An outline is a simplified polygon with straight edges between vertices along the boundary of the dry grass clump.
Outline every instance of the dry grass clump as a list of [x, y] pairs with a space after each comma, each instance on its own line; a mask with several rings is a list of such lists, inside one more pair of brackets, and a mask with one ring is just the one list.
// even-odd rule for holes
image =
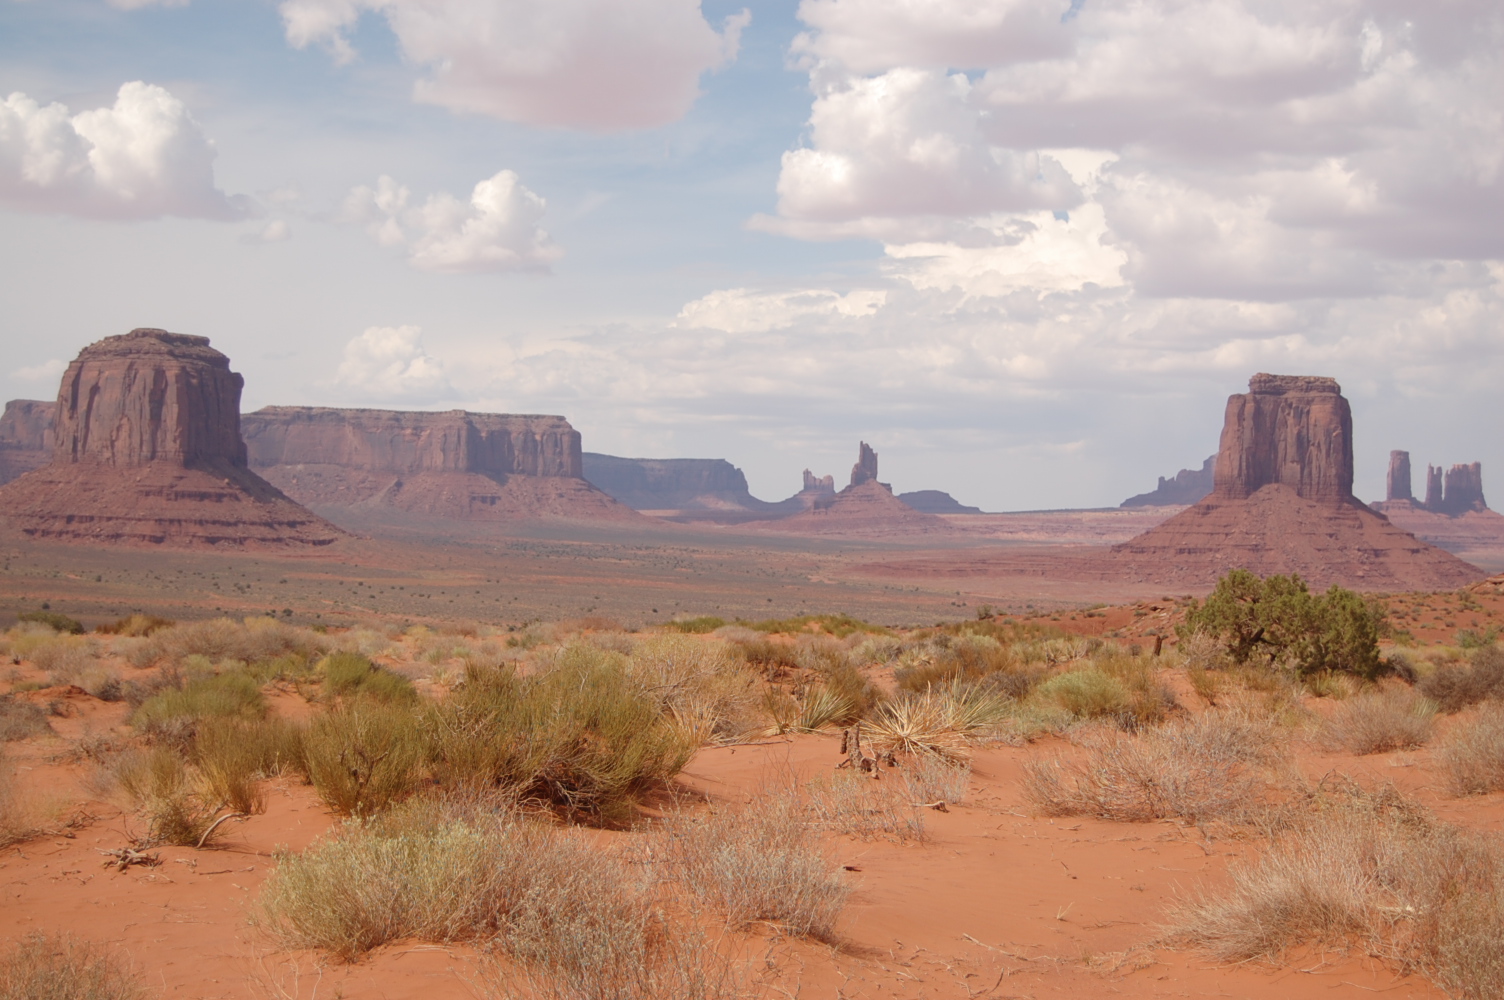
[[143, 1000], [151, 994], [135, 973], [117, 958], [96, 945], [65, 934], [54, 936], [36, 932], [24, 938], [0, 955], [0, 1000]]
[[567, 814], [609, 824], [631, 818], [636, 797], [648, 788], [657, 787], [680, 770], [700, 744], [696, 731], [665, 715], [651, 697], [629, 677], [616, 655], [575, 645], [543, 672], [522, 678], [508, 668], [474, 673], [431, 714], [428, 757], [436, 777], [447, 786], [501, 787], [519, 799], [561, 808]]
[[1366, 694], [1344, 701], [1323, 725], [1319, 738], [1324, 747], [1360, 755], [1415, 748], [1423, 745], [1432, 737], [1436, 705], [1407, 688], [1389, 687], [1377, 692]]
[[952, 636], [942, 633], [900, 653], [895, 663], [894, 676], [897, 686], [902, 690], [920, 692], [930, 687], [961, 682], [975, 682], [999, 674], [1018, 679], [1020, 690], [1008, 692], [1018, 698], [1026, 694], [1031, 678], [1037, 678], [1037, 673], [1023, 670], [1021, 662], [1010, 646], [1005, 646], [993, 637], [981, 635]]
[[986, 688], [953, 683], [884, 704], [862, 728], [867, 741], [877, 754], [934, 755], [952, 762], [962, 762], [969, 756], [969, 744], [1009, 716], [1010, 701]]
[[1228, 961], [1278, 957], [1292, 947], [1353, 947], [1422, 970], [1455, 995], [1472, 1000], [1504, 996], [1504, 956], [1497, 944], [1504, 939], [1504, 858], [1498, 842], [1437, 821], [1390, 789], [1371, 794], [1347, 784], [1321, 788], [1285, 816], [1268, 850], [1256, 861], [1232, 870], [1230, 887], [1197, 893], [1173, 913], [1175, 936]]
[[163, 741], [188, 745], [201, 719], [218, 717], [261, 718], [266, 714], [266, 703], [258, 682], [245, 671], [232, 670], [219, 674], [201, 674], [185, 681], [179, 687], [169, 687], [149, 697], [130, 716], [129, 723], [144, 734]]
[[763, 793], [739, 812], [721, 811], [678, 821], [670, 832], [670, 855], [678, 865], [685, 887], [714, 906], [730, 923], [740, 926], [759, 921], [774, 923], [791, 934], [827, 941], [833, 938], [835, 924], [850, 892], [834, 862], [810, 833], [806, 810], [792, 791]]
[[210, 718], [200, 723], [193, 746], [193, 758], [210, 797], [238, 813], [257, 813], [264, 810], [264, 797], [257, 782], [285, 772], [305, 768], [302, 727], [287, 720], [272, 718], [257, 720], [230, 718]]
[[417, 718], [409, 706], [361, 699], [315, 717], [303, 735], [301, 752], [306, 774], [326, 804], [339, 813], [358, 817], [373, 815], [405, 797], [417, 783], [416, 769], [423, 757], [424, 744]]
[[317, 666], [318, 672], [322, 675], [326, 693], [332, 697], [363, 697], [390, 702], [415, 701], [417, 696], [416, 690], [407, 678], [378, 666], [362, 654], [353, 652], [336, 652], [328, 655]]
[[145, 637], [163, 629], [172, 627], [177, 624], [172, 620], [158, 616], [139, 613], [134, 613], [113, 622], [96, 627], [95, 632], [102, 634], [109, 634], [136, 638]]
[[[190, 770], [180, 755], [164, 747], [154, 747], [144, 750], [127, 751], [115, 761], [113, 771], [116, 780], [148, 822], [148, 830], [142, 841], [148, 844], [166, 844], [182, 846], [201, 846], [221, 833], [224, 827], [215, 823], [226, 803], [198, 774]], [[245, 795], [253, 806], [259, 804], [251, 791]], [[246, 813], [252, 810], [231, 810]]]
[[46, 714], [41, 708], [29, 702], [7, 695], [0, 697], [0, 741], [7, 742], [51, 734], [52, 730]]
[[1282, 736], [1268, 720], [1218, 710], [1131, 736], [1105, 729], [1085, 734], [1083, 758], [1032, 761], [1025, 765], [1024, 794], [1043, 815], [1091, 815], [1118, 821], [1139, 821], [1175, 817], [1201, 822], [1214, 819], [1247, 819], [1266, 797], [1266, 770], [1283, 762], [1286, 753]]
[[1420, 681], [1418, 688], [1423, 695], [1437, 703], [1441, 711], [1451, 714], [1477, 703], [1492, 699], [1504, 699], [1504, 651], [1492, 646], [1475, 652], [1467, 667], [1457, 663], [1443, 663]]
[[695, 733], [700, 741], [733, 741], [756, 729], [761, 719], [761, 698], [755, 676], [725, 642], [697, 640], [687, 635], [666, 634], [647, 637], [635, 643], [623, 666], [628, 676], [659, 706], [659, 710]]
[[1448, 733], [1439, 750], [1438, 763], [1446, 779], [1449, 793], [1458, 796], [1504, 791], [1504, 707], [1490, 705], [1474, 720], [1457, 725]]
[[913, 803], [930, 804], [937, 802], [956, 804], [964, 799], [971, 776], [971, 767], [969, 763], [957, 763], [932, 755], [917, 755], [901, 761], [898, 774], [905, 787], [908, 799]]
[[879, 769], [880, 778], [851, 769], [843, 769], [815, 778], [805, 786], [811, 815], [817, 824], [832, 832], [850, 835], [864, 840], [889, 839], [899, 842], [925, 840], [923, 813], [906, 785], [889, 769]]
[[184, 623], [154, 631], [128, 655], [136, 667], [147, 667], [163, 660], [179, 664], [189, 655], [199, 655], [216, 662], [228, 659], [249, 663], [276, 658], [290, 653], [309, 658], [323, 651], [327, 645], [327, 639], [319, 633], [262, 616], [246, 618], [242, 621], [223, 618]]
[[32, 826], [28, 812], [15, 787], [15, 775], [4, 754], [0, 752], [0, 848], [25, 839], [32, 834]]
[[1035, 691], [1035, 700], [1053, 704], [1078, 719], [1096, 719], [1104, 717], [1120, 717], [1126, 715], [1132, 703], [1130, 690], [1124, 682], [1108, 673], [1093, 667], [1058, 674], [1041, 683]]

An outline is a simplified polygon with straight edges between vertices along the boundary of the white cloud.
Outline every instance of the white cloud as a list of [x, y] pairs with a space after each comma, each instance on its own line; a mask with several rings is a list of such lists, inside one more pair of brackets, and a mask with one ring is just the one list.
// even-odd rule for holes
[[879, 290], [856, 290], [845, 294], [823, 289], [778, 293], [762, 293], [739, 288], [713, 292], [684, 306], [672, 326], [683, 328], [705, 328], [733, 334], [756, 333], [791, 327], [801, 320], [857, 318], [871, 316], [885, 303], [886, 292]]
[[698, 97], [700, 76], [736, 58], [741, 29], [751, 20], [747, 10], [728, 18], [719, 33], [705, 19], [696, 0], [394, 0], [283, 0], [280, 6], [288, 41], [299, 49], [315, 43], [325, 45], [341, 63], [356, 55], [345, 33], [366, 10], [383, 14], [408, 60], [430, 72], [415, 84], [414, 98], [461, 112], [476, 113], [522, 123], [606, 131], [660, 126], [680, 119]]
[[120, 86], [114, 105], [73, 114], [59, 103], [43, 106], [19, 91], [0, 103], [0, 200], [20, 210], [62, 213], [97, 218], [138, 219], [168, 215], [232, 220], [245, 214], [240, 203], [216, 188], [213, 173], [214, 148], [182, 102], [163, 88], [137, 81]]
[[289, 225], [285, 220], [275, 219], [267, 223], [256, 230], [241, 237], [241, 241], [249, 244], [282, 242], [291, 238], [291, 230]]
[[175, 7], [187, 6], [191, 0], [107, 0], [110, 6], [125, 10], [134, 10], [152, 6]]
[[422, 329], [415, 326], [370, 327], [347, 343], [335, 380], [336, 386], [355, 399], [371, 402], [388, 402], [425, 403], [452, 396], [453, 392], [443, 366], [439, 361], [427, 354], [422, 344]]
[[[803, 0], [798, 13], [809, 29], [795, 43], [814, 92], [807, 145], [783, 156], [777, 218], [753, 217], [751, 226], [808, 239], [866, 235], [888, 243], [890, 257], [908, 257], [916, 244], [936, 258], [968, 258], [976, 269], [988, 246], [1037, 225], [1039, 209], [1100, 210], [1100, 243], [1122, 257], [1123, 276], [1142, 294], [1280, 300], [1383, 293], [1406, 270], [1395, 262], [1429, 258], [1493, 259], [1504, 253], [1504, 120], [1504, 62], [1496, 57], [1504, 19], [1497, 5], [1473, 0], [1400, 12], [1381, 0], [1312, 0], [1298, 5], [1245, 0], [1097, 0], [1067, 7], [1012, 0]], [[1081, 209], [1064, 203], [1074, 192], [1053, 168], [1057, 159], [1074, 177], [1070, 150], [1110, 158]], [[1071, 285], [1077, 254], [1034, 263], [1040, 290]], [[999, 265], [1018, 275], [1018, 255], [1003, 253]]]
[[1009, 150], [991, 144], [983, 138], [966, 75], [900, 67], [873, 78], [844, 77], [817, 96], [810, 121], [812, 147], [785, 152], [778, 184], [779, 219], [757, 219], [755, 226], [809, 238], [860, 236], [901, 239], [933, 230], [935, 218], [949, 219], [1002, 210], [1069, 209], [1081, 201], [1080, 191], [1060, 162], [1045, 153]]
[[66, 368], [66, 363], [59, 359], [51, 359], [39, 364], [15, 369], [12, 373], [12, 377], [23, 381], [34, 382], [55, 382], [62, 374]]
[[515, 172], [506, 169], [476, 185], [467, 203], [443, 192], [431, 196], [420, 206], [411, 207], [411, 191], [388, 176], [380, 177], [374, 187], [358, 186], [347, 197], [340, 216], [343, 221], [362, 224], [382, 246], [406, 246], [412, 265], [423, 270], [456, 273], [544, 270], [563, 254], [540, 225], [547, 206], [545, 200], [524, 186]]

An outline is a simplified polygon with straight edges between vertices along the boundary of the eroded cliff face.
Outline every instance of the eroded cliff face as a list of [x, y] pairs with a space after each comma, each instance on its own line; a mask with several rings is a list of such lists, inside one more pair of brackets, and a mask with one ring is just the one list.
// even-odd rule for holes
[[208, 338], [142, 327], [125, 335], [105, 338], [85, 348], [67, 368], [61, 383], [53, 427], [53, 461], [129, 467], [164, 461], [182, 467], [246, 467], [246, 455], [239, 429], [239, 407], [244, 378], [230, 370], [228, 357], [209, 346]]
[[863, 483], [877, 481], [878, 471], [878, 455], [866, 442], [859, 442], [859, 457], [857, 462], [852, 468], [849, 486], [857, 486]]
[[1444, 474], [1444, 486], [1440, 512], [1450, 514], [1460, 514], [1470, 510], [1487, 510], [1482, 486], [1481, 463], [1474, 462], [1469, 464], [1455, 464]]
[[1233, 395], [1228, 400], [1220, 446], [1216, 459], [1213, 495], [1225, 499], [1245, 499], [1264, 486], [1279, 484], [1292, 488], [1299, 497], [1313, 501], [1352, 502], [1353, 450], [1351, 410], [1335, 379], [1311, 376], [1284, 376], [1259, 373], [1250, 380], [1249, 393]]
[[1451, 554], [1415, 538], [1352, 497], [1353, 462], [1351, 413], [1334, 379], [1260, 374], [1251, 379], [1249, 393], [1230, 397], [1215, 467], [1215, 489], [1205, 498], [1133, 540], [1115, 546], [1101, 564], [1106, 577], [1130, 581], [1207, 586], [1231, 569], [1244, 568], [1260, 575], [1297, 573], [1319, 587], [1332, 583], [1363, 590], [1454, 588], [1481, 578], [1482, 572]]
[[256, 468], [298, 465], [329, 465], [402, 475], [424, 472], [460, 472], [502, 477], [513, 475], [583, 478], [581, 437], [562, 416], [481, 414], [464, 411], [429, 412], [278, 406], [257, 410], [241, 419], [250, 464]]
[[[96, 342], [83, 349], [65, 372], [53, 412], [50, 461], [0, 488], [0, 514], [8, 526], [34, 538], [110, 544], [133, 543], [274, 548], [330, 544], [343, 534], [284, 495], [246, 467], [246, 451], [239, 432], [239, 406], [243, 380], [206, 338], [144, 328]], [[20, 436], [36, 443], [36, 426], [46, 412], [40, 407], [30, 409], [31, 426]]]
[[1197, 502], [1212, 491], [1215, 477], [1214, 473], [1217, 456], [1208, 456], [1199, 470], [1181, 469], [1174, 478], [1159, 477], [1157, 488], [1153, 491], [1131, 497], [1121, 503], [1120, 507], [1183, 505]]
[[1408, 501], [1413, 499], [1411, 462], [1408, 451], [1400, 450], [1391, 450], [1386, 482], [1386, 501]]
[[56, 404], [52, 402], [31, 400], [12, 400], [6, 403], [4, 413], [0, 417], [0, 485], [49, 463], [52, 456], [51, 428]]

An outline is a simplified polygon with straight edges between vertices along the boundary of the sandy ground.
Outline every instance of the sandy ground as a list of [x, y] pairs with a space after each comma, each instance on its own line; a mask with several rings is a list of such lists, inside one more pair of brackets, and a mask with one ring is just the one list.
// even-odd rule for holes
[[[1423, 980], [1359, 953], [1300, 953], [1279, 964], [1224, 965], [1159, 943], [1168, 910], [1184, 892], [1225, 882], [1228, 865], [1256, 856], [1261, 841], [1239, 829], [1198, 829], [1178, 822], [1128, 823], [1036, 817], [1020, 791], [1021, 766], [1031, 758], [1071, 752], [1065, 742], [1051, 737], [1031, 745], [979, 751], [968, 794], [946, 812], [925, 811], [926, 840], [920, 844], [824, 836], [855, 888], [833, 946], [790, 941], [765, 928], [731, 935], [741, 954], [768, 957], [778, 966], [762, 978], [775, 997], [1235, 997], [1280, 1000], [1385, 996], [1409, 999], [1442, 995]], [[468, 947], [406, 942], [385, 946], [356, 964], [340, 964], [310, 953], [283, 953], [255, 924], [259, 889], [282, 850], [299, 851], [327, 833], [335, 821], [308, 787], [292, 780], [272, 783], [267, 811], [242, 823], [214, 849], [162, 848], [162, 865], [119, 872], [102, 868], [100, 851], [123, 847], [139, 832], [139, 822], [90, 790], [90, 762], [78, 750], [90, 740], [128, 738], [124, 705], [103, 703], [72, 689], [33, 691], [26, 698], [62, 704], [53, 736], [8, 745], [22, 791], [53, 815], [46, 835], [0, 850], [0, 939], [10, 941], [32, 930], [65, 930], [117, 945], [164, 996], [195, 998], [298, 997], [464, 998], [476, 996], [476, 955]], [[801, 736], [701, 750], [680, 776], [681, 790], [738, 805], [771, 781], [826, 772], [840, 760], [836, 737]], [[1429, 749], [1359, 758], [1302, 748], [1297, 765], [1311, 779], [1336, 770], [1371, 786], [1390, 781], [1449, 820], [1475, 829], [1504, 832], [1504, 795], [1446, 799]], [[298, 696], [282, 693], [273, 702], [279, 714], [307, 713]], [[1096, 623], [1134, 618], [1131, 608], [1113, 608]], [[11, 680], [29, 680], [34, 672], [22, 664]]]

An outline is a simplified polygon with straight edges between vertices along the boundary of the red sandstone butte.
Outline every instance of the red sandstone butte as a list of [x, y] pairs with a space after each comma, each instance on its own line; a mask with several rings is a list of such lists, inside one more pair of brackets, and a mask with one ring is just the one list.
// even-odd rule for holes
[[52, 461], [0, 488], [0, 510], [7, 526], [33, 538], [120, 543], [272, 547], [324, 546], [344, 533], [293, 502], [249, 470], [239, 428], [239, 403], [244, 380], [206, 338], [150, 329], [137, 329], [126, 335], [106, 338], [83, 349], [64, 374], [52, 424]]
[[[858, 462], [853, 466], [850, 485], [838, 493], [817, 492], [811, 495], [812, 505], [803, 512], [775, 521], [754, 522], [758, 529], [804, 534], [823, 534], [873, 537], [899, 535], [954, 533], [960, 531], [943, 518], [916, 510], [893, 495], [891, 487], [878, 481], [878, 455], [863, 441], [860, 445]], [[811, 483], [824, 486], [825, 480], [816, 480], [806, 471], [805, 479], [807, 490]]]
[[294, 498], [338, 519], [341, 510], [394, 511], [440, 518], [491, 521], [535, 518], [634, 521], [641, 517], [584, 480], [580, 434], [562, 416], [471, 413], [463, 410], [428, 412], [312, 407], [277, 406], [264, 408], [241, 418], [251, 466]]
[[1111, 576], [1144, 582], [1204, 586], [1231, 569], [1244, 568], [1262, 575], [1296, 572], [1318, 587], [1334, 583], [1358, 589], [1379, 590], [1454, 588], [1482, 578], [1479, 569], [1400, 530], [1353, 497], [1353, 433], [1350, 409], [1335, 379], [1257, 374], [1250, 381], [1250, 392], [1229, 397], [1211, 494], [1155, 528], [1113, 548], [1104, 568]]
[[11, 400], [5, 404], [4, 412], [0, 417], [0, 484], [6, 483], [48, 463], [52, 459], [51, 430], [56, 404], [52, 402], [29, 400]]

